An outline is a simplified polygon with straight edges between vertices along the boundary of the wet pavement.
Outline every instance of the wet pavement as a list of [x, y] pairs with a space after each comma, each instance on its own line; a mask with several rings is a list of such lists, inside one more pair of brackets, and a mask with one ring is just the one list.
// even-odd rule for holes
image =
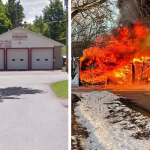
[[[125, 87], [119, 86], [110, 86], [104, 87], [98, 86], [94, 86], [94, 91], [108, 91], [115, 94], [116, 95], [126, 97], [122, 102], [128, 105], [129, 107], [130, 105], [135, 108], [132, 109], [139, 109], [139, 111], [144, 113], [149, 116], [150, 116], [150, 85], [140, 86], [133, 86], [133, 85], [129, 87], [123, 86]], [[91, 91], [91, 86], [87, 87], [72, 87], [72, 92], [86, 92]]]
[[126, 97], [128, 99], [124, 99], [124, 103], [126, 101], [128, 101], [128, 105], [130, 103], [135, 106], [138, 106], [140, 110], [141, 109], [145, 110], [147, 113], [150, 113], [150, 92], [146, 91], [109, 91], [111, 92], [115, 94], [115, 95], [122, 96]]

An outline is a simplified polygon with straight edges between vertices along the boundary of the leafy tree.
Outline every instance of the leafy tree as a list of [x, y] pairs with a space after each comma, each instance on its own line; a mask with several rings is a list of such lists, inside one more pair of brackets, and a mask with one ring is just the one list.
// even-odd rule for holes
[[83, 12], [97, 8], [102, 8], [104, 3], [108, 1], [109, 0], [71, 0], [72, 5], [72, 9], [71, 18], [75, 17], [78, 13], [83, 13]]
[[65, 22], [61, 23], [58, 21], [62, 21], [66, 20], [66, 14], [64, 9], [63, 11], [62, 2], [60, 0], [56, 0], [54, 1], [50, 1], [50, 2], [49, 6], [46, 6], [43, 11], [44, 17], [44, 21], [48, 23], [49, 23], [50, 34], [50, 38], [54, 39], [55, 40], [59, 41], [65, 38], [66, 36], [66, 24]]
[[0, 34], [1, 34], [8, 31], [9, 28], [10, 30], [12, 26], [11, 22], [3, 12], [0, 12]]
[[115, 6], [116, 1], [112, 0], [111, 1], [107, 0], [71, 0], [71, 5], [72, 29], [72, 36], [71, 34], [72, 40], [72, 53], [71, 51], [72, 58], [72, 79], [75, 75], [73, 70], [76, 70], [76, 65], [73, 65], [74, 64], [75, 64], [73, 57], [81, 57], [83, 54], [83, 50], [90, 47], [94, 42], [94, 40], [99, 36], [103, 36], [107, 40], [106, 33], [110, 32], [112, 28], [114, 28], [116, 24], [115, 22], [117, 19], [115, 20], [114, 10], [113, 6]]
[[23, 7], [20, 3], [20, 1], [12, 0], [8, 0], [8, 3], [6, 3], [6, 13], [7, 17], [11, 20], [12, 26], [12, 28], [14, 28], [19, 25], [19, 22], [22, 22], [25, 16], [23, 12]]
[[0, 12], [5, 12], [5, 6], [1, 0], [0, 1]]
[[45, 24], [42, 16], [38, 17], [39, 16], [36, 16], [34, 22], [35, 27], [39, 29], [41, 34], [43, 33], [44, 28], [43, 28]]
[[38, 34], [41, 34], [39, 29], [37, 28], [36, 27], [34, 24], [27, 24], [23, 26], [25, 27], [25, 28]]
[[3, 5], [2, 1], [0, 1], [0, 34], [1, 34], [8, 31], [9, 28], [10, 30], [12, 26], [11, 22], [7, 17], [6, 12], [6, 8], [4, 4]]
[[41, 15], [40, 17], [36, 16], [34, 21], [33, 22], [35, 23], [31, 24], [27, 24], [27, 22], [24, 23], [24, 27], [27, 29], [42, 35], [48, 37], [49, 37], [49, 31], [48, 24], [44, 22], [43, 18]]
[[[64, 44], [66, 43], [66, 22], [65, 24], [66, 16], [64, 9], [63, 11], [62, 2], [59, 0], [57, 0], [53, 2], [51, 0], [49, 6], [46, 6], [44, 10], [43, 11], [43, 16], [35, 16], [35, 21], [34, 19], [33, 24], [29, 24], [26, 22], [25, 21], [23, 26], [27, 29], [42, 35], [48, 37], [49, 37], [54, 40], [58, 41]], [[62, 23], [58, 22], [60, 21], [65, 21]]]

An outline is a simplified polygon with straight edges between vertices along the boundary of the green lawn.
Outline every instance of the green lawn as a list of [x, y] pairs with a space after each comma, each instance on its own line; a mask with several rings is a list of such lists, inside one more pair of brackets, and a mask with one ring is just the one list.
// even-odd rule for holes
[[66, 56], [66, 46], [65, 46], [63, 47], [62, 48], [62, 56]]
[[68, 80], [66, 80], [62, 81], [53, 83], [50, 85], [52, 89], [56, 95], [57, 97], [64, 98], [68, 99]]

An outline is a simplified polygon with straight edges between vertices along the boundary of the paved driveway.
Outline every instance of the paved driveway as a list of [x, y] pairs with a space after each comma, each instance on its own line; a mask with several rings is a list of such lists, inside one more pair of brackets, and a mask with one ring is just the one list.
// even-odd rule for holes
[[67, 109], [61, 105], [59, 100], [52, 91], [49, 86], [50, 83], [61, 80], [67, 80], [67, 74], [59, 71], [14, 71], [10, 72], [0, 72], [0, 102], [1, 100], [0, 107], [0, 150], [68, 150], [68, 116]]

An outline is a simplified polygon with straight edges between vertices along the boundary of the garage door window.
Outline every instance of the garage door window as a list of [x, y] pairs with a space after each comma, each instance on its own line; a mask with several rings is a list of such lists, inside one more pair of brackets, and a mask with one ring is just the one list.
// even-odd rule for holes
[[20, 61], [23, 61], [23, 59], [20, 59]]
[[12, 61], [15, 61], [15, 59], [12, 59]]
[[40, 61], [40, 59], [37, 59], [37, 61]]
[[48, 59], [45, 59], [45, 61], [48, 61]]

